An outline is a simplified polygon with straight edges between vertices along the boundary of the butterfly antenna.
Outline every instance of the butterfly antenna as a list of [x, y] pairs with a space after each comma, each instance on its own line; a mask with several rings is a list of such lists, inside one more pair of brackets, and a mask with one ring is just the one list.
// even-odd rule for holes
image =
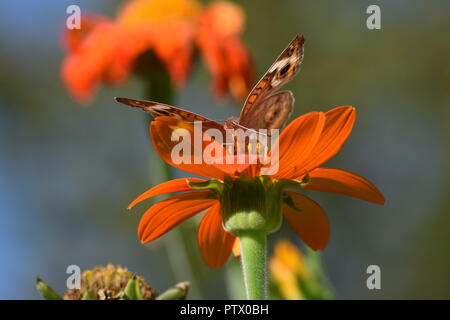
[[[207, 122], [205, 123], [210, 122], [220, 122], [218, 123], [222, 122], [224, 123], [227, 121], [225, 120], [201, 120], [201, 122]], [[195, 121], [199, 121], [197, 120], [193, 121], [186, 121], [184, 122], [190, 123], [194, 123]]]
[[258, 134], [264, 135], [269, 137], [272, 135], [268, 134], [262, 133], [254, 129], [246, 127], [242, 125], [235, 121], [232, 121], [233, 125], [240, 127], [240, 128], [248, 130], [254, 132]]

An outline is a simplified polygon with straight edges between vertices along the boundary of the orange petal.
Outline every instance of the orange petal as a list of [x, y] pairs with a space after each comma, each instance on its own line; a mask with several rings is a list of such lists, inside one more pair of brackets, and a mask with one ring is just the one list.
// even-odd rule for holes
[[[115, 37], [116, 31], [114, 24], [109, 22], [102, 22], [95, 25], [89, 34], [84, 37], [82, 42], [77, 46], [76, 50], [64, 59], [61, 70], [63, 80], [70, 94], [78, 101], [85, 104], [89, 103], [92, 98], [95, 89], [101, 82], [114, 55], [117, 42]], [[109, 80], [117, 83], [123, 80], [122, 76], [114, 79], [110, 78]]]
[[187, 191], [192, 190], [187, 183], [187, 181], [198, 182], [202, 182], [207, 180], [195, 178], [179, 178], [181, 179], [176, 179], [165, 182], [158, 185], [148, 190], [142, 194], [137, 198], [129, 205], [127, 209], [130, 209], [138, 203], [147, 199], [158, 195], [176, 192]]
[[142, 243], [145, 243], [153, 240], [164, 234], [183, 221], [204, 210], [212, 206], [217, 200], [207, 198], [210, 196], [210, 192], [194, 192], [173, 196], [165, 200], [159, 202], [148, 209], [141, 219], [138, 229], [138, 236]]
[[[151, 122], [150, 131], [155, 149], [163, 160], [177, 168], [201, 176], [215, 178], [223, 180], [226, 174], [221, 170], [213, 165], [206, 164], [203, 158], [203, 150], [207, 144], [217, 142], [204, 142], [200, 147], [201, 150], [195, 150], [194, 135], [194, 126], [182, 120], [171, 117], [162, 116], [157, 118]], [[172, 160], [172, 149], [181, 142], [181, 139], [189, 139], [187, 138], [181, 138], [180, 141], [171, 141], [172, 133], [177, 129], [185, 129], [190, 136], [190, 155], [187, 156], [189, 163], [174, 163]], [[224, 148], [222, 154], [226, 154]], [[201, 136], [200, 140], [204, 140]]]
[[[116, 83], [116, 79], [126, 79], [130, 73], [134, 70], [135, 64], [139, 56], [140, 56], [151, 48], [154, 37], [153, 33], [144, 28], [126, 28], [119, 26], [116, 22], [116, 29], [114, 35], [114, 39], [117, 43], [114, 49], [114, 53], [108, 65], [108, 68], [102, 80], [106, 83]], [[122, 45], [125, 43], [132, 43], [134, 44], [131, 46]]]
[[238, 37], [219, 38], [206, 33], [198, 36], [197, 41], [198, 45], [208, 67], [213, 77], [214, 92], [218, 98], [222, 97], [229, 91], [237, 101], [242, 100], [248, 92], [253, 79], [253, 66], [247, 49]]
[[160, 0], [133, 0], [133, 1], [125, 1], [119, 10], [117, 22], [122, 25], [130, 27], [144, 27], [150, 24], [151, 26], [156, 27], [160, 24], [165, 22], [180, 21], [190, 21], [193, 23], [197, 22], [202, 8], [201, 4], [197, 1], [189, 0], [174, 0], [170, 1]]
[[[306, 160], [310, 158], [310, 155], [318, 140], [322, 131], [325, 120], [324, 114], [320, 112], [312, 112], [299, 117], [291, 122], [281, 134], [277, 142], [279, 145], [279, 171], [273, 176], [284, 178], [290, 178], [294, 176], [299, 176], [301, 171], [303, 174], [303, 167]], [[271, 156], [275, 156], [273, 153]]]
[[195, 29], [193, 23], [182, 21], [171, 21], [158, 26], [158, 32], [154, 32], [154, 41], [153, 50], [155, 54], [166, 67], [171, 77], [173, 84], [180, 86], [184, 83], [192, 63], [193, 46], [192, 45]]
[[324, 211], [316, 202], [305, 196], [294, 192], [286, 192], [292, 199], [300, 212], [292, 208], [285, 204], [283, 206], [283, 214], [289, 223], [306, 244], [314, 250], [323, 250], [327, 245], [329, 238], [329, 224], [328, 219]]
[[227, 85], [229, 91], [236, 101], [240, 101], [246, 98], [247, 95], [253, 82], [254, 74], [254, 67], [248, 50], [240, 38], [234, 37], [223, 43], [225, 55], [228, 59], [227, 63], [228, 67]]
[[85, 37], [89, 35], [94, 28], [96, 26], [101, 23], [110, 22], [108, 18], [89, 13], [82, 13], [81, 18], [81, 24], [82, 28], [78, 29], [71, 29], [63, 28], [62, 43], [65, 49], [70, 52], [73, 52], [78, 49], [78, 48], [83, 41]]
[[217, 1], [210, 4], [203, 11], [200, 25], [200, 29], [204, 29], [205, 33], [207, 31], [224, 38], [230, 36], [238, 35], [243, 32], [245, 23], [245, 14], [243, 10], [239, 5], [226, 1]]
[[328, 160], [338, 152], [352, 131], [356, 116], [356, 110], [350, 106], [341, 106], [343, 107], [338, 107], [331, 110], [326, 113], [326, 120], [319, 140], [311, 153], [310, 153], [308, 161], [305, 165], [305, 170], [310, 171], [326, 162]]
[[222, 225], [222, 219], [220, 211], [220, 203], [216, 202], [207, 212], [203, 218], [198, 229], [198, 242], [201, 254], [208, 265], [212, 267], [220, 267], [226, 262], [231, 252], [236, 237], [226, 232]]
[[310, 183], [304, 188], [306, 189], [320, 191], [338, 193], [383, 205], [385, 200], [378, 188], [369, 181], [358, 175], [344, 170], [324, 168], [317, 168], [310, 172]]
[[[128, 61], [133, 60], [150, 48], [156, 56], [165, 66], [171, 77], [172, 83], [178, 85], [182, 85], [186, 78], [190, 67], [192, 63], [193, 40], [199, 21], [202, 8], [202, 5], [196, 1], [188, 0], [174, 0], [170, 1], [160, 0], [135, 0], [124, 3], [118, 14], [117, 23], [120, 29], [140, 34], [140, 35], [134, 38], [123, 39], [123, 43], [133, 43], [133, 46], [123, 46], [119, 48], [125, 55]], [[129, 51], [133, 54], [130, 58]]]
[[[238, 177], [243, 172], [252, 172], [259, 168], [257, 162], [258, 158], [252, 155], [243, 155], [239, 156], [243, 159], [239, 159], [238, 155], [232, 155], [229, 160], [225, 155], [222, 162], [222, 163], [213, 164], [213, 166], [221, 171], [228, 176], [233, 177]], [[248, 175], [250, 177], [254, 177], [252, 175]], [[227, 163], [228, 160], [231, 163]]]
[[203, 13], [196, 39], [199, 48], [213, 77], [213, 83], [216, 96], [221, 97], [229, 91], [237, 101], [244, 98], [252, 82], [253, 74], [253, 67], [248, 50], [241, 40], [239, 36], [243, 31], [245, 22], [245, 15], [243, 10], [237, 5], [230, 2], [218, 1], [207, 6]]

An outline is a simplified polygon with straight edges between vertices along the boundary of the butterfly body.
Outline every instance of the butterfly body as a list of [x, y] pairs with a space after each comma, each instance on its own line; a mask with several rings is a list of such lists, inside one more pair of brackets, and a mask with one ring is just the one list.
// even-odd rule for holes
[[293, 111], [294, 103], [294, 98], [292, 92], [288, 91], [275, 92], [282, 86], [289, 81], [298, 73], [304, 54], [304, 40], [303, 36], [296, 36], [284, 50], [260, 80], [250, 92], [245, 102], [239, 118], [229, 118], [224, 125], [189, 111], [164, 104], [155, 102], [125, 98], [116, 98], [116, 101], [130, 106], [139, 108], [151, 114], [155, 117], [162, 116], [167, 116], [174, 117], [189, 122], [201, 121], [204, 129], [214, 128], [223, 131], [229, 128], [235, 129], [244, 128], [256, 130], [261, 129], [282, 129], [286, 123]]

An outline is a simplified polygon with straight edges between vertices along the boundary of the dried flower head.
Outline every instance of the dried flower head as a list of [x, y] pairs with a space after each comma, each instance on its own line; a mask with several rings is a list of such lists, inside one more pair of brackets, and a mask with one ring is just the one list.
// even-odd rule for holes
[[134, 278], [138, 283], [141, 295], [143, 300], [151, 300], [155, 299], [155, 290], [149, 286], [143, 278], [132, 273], [127, 269], [117, 265], [108, 264], [106, 267], [102, 267], [98, 266], [93, 269], [84, 271], [81, 276], [80, 289], [73, 289], [67, 290], [64, 294], [64, 300], [80, 300], [90, 294], [93, 299], [102, 300], [115, 300], [123, 298], [128, 281]]

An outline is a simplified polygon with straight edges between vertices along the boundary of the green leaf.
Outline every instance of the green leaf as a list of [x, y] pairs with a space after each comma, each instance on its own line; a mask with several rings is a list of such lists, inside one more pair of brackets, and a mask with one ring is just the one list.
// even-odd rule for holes
[[63, 300], [61, 296], [56, 292], [42, 280], [38, 277], [37, 278], [37, 282], [36, 287], [38, 291], [42, 296], [44, 299], [49, 300]]
[[97, 298], [93, 293], [88, 290], [86, 290], [81, 299], [82, 300], [97, 300]]
[[181, 282], [170, 288], [157, 297], [156, 300], [183, 300], [186, 298], [190, 284], [189, 282]]
[[128, 282], [124, 291], [124, 299], [127, 300], [143, 300], [140, 289], [138, 280], [137, 279], [136, 275], [134, 275]]

